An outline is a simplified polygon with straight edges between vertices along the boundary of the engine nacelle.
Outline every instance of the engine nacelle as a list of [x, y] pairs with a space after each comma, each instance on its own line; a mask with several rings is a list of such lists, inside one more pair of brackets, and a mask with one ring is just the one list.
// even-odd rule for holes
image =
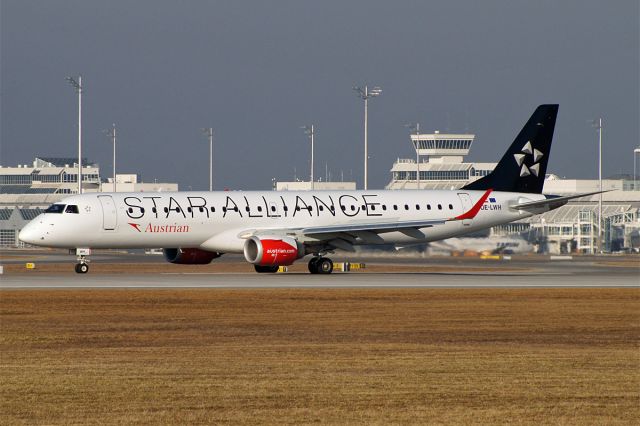
[[295, 239], [291, 237], [269, 236], [252, 236], [245, 241], [244, 250], [244, 255], [246, 260], [253, 264], [262, 266], [277, 265], [291, 265], [295, 260], [304, 256], [305, 252], [303, 245]]
[[195, 248], [163, 248], [163, 255], [168, 262], [176, 264], [209, 264], [214, 259], [221, 256], [223, 254], [216, 252], [211, 252]]

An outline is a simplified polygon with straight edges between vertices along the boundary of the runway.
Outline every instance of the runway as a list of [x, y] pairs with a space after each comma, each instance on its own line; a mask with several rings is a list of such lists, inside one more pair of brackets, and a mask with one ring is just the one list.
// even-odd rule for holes
[[16, 275], [5, 275], [1, 280], [0, 289], [108, 288], [301, 288], [579, 288], [640, 288], [638, 275], [631, 273], [618, 273], [605, 276], [596, 274], [520, 273], [491, 274], [487, 273], [366, 273], [361, 272], [345, 274], [335, 273], [328, 276], [322, 276], [299, 273], [268, 274], [183, 273], [140, 274], [136, 275], [113, 274], [61, 275], [54, 276], [22, 274]]

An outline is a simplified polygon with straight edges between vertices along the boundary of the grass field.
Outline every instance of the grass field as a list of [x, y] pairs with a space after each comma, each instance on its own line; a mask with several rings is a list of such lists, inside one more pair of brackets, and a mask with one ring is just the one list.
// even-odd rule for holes
[[0, 291], [1, 351], [0, 424], [143, 424], [278, 423], [387, 424], [391, 423], [638, 424], [640, 415], [640, 292], [636, 289], [556, 289], [364, 290], [322, 289], [264, 290], [116, 290]]

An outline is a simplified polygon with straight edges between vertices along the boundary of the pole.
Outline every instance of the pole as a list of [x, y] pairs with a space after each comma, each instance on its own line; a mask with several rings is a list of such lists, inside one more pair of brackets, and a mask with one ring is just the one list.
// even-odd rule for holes
[[209, 155], [210, 159], [209, 164], [209, 191], [212, 192], [213, 190], [213, 164], [212, 166], [213, 160], [213, 130], [210, 126], [209, 131], [209, 146], [210, 150]]
[[368, 88], [369, 87], [365, 86], [364, 111], [364, 190], [368, 190]]
[[202, 128], [202, 133], [208, 137], [209, 145], [209, 192], [213, 191], [213, 127], [207, 128]]
[[638, 190], [637, 181], [637, 174], [636, 161], [637, 154], [640, 154], [640, 147], [636, 148], [635, 148], [633, 153], [634, 155], [634, 167], [633, 178], [634, 182], [633, 186], [633, 190]]
[[112, 131], [113, 151], [113, 192], [115, 193], [117, 189], [116, 188], [116, 127], [114, 122]]
[[82, 78], [80, 75], [78, 78], [78, 89], [77, 87], [78, 95], [78, 193], [82, 195], [82, 113]]
[[310, 133], [311, 141], [311, 171], [310, 175], [311, 185], [311, 190], [314, 190], [315, 185], [314, 182], [314, 133], [315, 133], [314, 129], [314, 125], [312, 123], [311, 128], [311, 135]]
[[[417, 174], [417, 189], [420, 189], [420, 166], [419, 145], [419, 141], [417, 138], [416, 143], [416, 154]], [[416, 135], [420, 135], [419, 125], [420, 127], [419, 123], [416, 123]]]
[[602, 189], [603, 191], [602, 182], [602, 118], [599, 118], [598, 124], [599, 138], [599, 192], [600, 190], [599, 199], [599, 215], [598, 225], [599, 227], [598, 232], [599, 248], [601, 254], [603, 251], [602, 228]]

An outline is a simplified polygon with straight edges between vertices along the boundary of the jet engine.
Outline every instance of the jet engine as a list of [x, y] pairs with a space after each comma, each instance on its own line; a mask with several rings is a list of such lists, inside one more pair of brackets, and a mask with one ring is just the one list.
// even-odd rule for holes
[[305, 254], [304, 246], [295, 239], [291, 237], [271, 236], [251, 236], [246, 241], [244, 247], [244, 255], [246, 260], [250, 263], [261, 266], [278, 265], [290, 265], [297, 259], [303, 257]]
[[221, 256], [223, 254], [216, 252], [211, 252], [195, 248], [163, 248], [163, 255], [168, 262], [176, 264], [209, 264], [212, 260]]

